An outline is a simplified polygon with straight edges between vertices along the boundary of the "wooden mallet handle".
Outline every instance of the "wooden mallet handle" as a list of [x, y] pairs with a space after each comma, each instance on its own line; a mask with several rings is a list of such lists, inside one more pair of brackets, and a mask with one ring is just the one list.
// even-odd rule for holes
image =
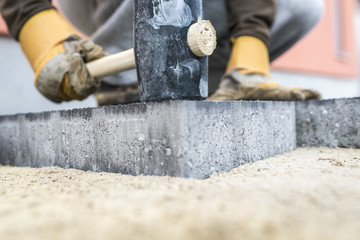
[[[125, 51], [102, 58], [86, 64], [87, 67], [90, 74], [96, 78], [100, 78], [104, 77], [135, 68], [136, 65], [135, 60], [134, 49], [130, 49]], [[201, 20], [199, 19], [197, 23], [193, 24], [189, 29], [188, 34], [188, 43], [189, 47], [194, 54], [199, 57], [208, 56], [212, 54], [216, 47], [216, 34], [215, 30], [209, 21]]]
[[87, 68], [91, 75], [95, 77], [96, 78], [100, 78], [115, 74], [121, 72], [135, 68], [135, 62], [134, 49], [130, 49], [116, 54], [110, 55], [86, 64]]

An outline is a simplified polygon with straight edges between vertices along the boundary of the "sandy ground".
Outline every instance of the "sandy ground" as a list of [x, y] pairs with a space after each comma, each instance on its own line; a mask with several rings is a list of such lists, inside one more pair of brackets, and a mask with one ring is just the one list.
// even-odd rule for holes
[[184, 179], [165, 177], [135, 177], [116, 174], [86, 172], [56, 168], [33, 169], [27, 168], [0, 167], [0, 240], [23, 239], [203, 239], [297, 239], [301, 240], [314, 239], [360, 239], [360, 150], [331, 149], [299, 149], [290, 153], [238, 168], [228, 173], [213, 176], [205, 180]]

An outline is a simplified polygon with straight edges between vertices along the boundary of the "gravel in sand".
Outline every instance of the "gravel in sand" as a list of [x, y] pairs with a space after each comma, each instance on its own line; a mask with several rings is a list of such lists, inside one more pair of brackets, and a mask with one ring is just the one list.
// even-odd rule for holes
[[287, 239], [311, 240], [320, 239], [338, 239], [360, 240], [360, 150], [342, 149], [299, 149], [293, 152], [237, 168], [228, 173], [214, 174], [208, 179], [200, 180], [165, 177], [129, 176], [117, 174], [85, 172], [71, 169], [67, 170], [55, 167], [39, 169], [0, 166], [0, 240], [29, 239], [90, 239], [225, 239]]

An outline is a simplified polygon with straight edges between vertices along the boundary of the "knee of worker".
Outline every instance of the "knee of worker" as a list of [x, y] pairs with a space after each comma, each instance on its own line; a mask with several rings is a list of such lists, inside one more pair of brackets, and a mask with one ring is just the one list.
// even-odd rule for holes
[[[324, 11], [324, 0], [304, 0], [300, 1], [296, 0], [285, 0], [287, 5], [287, 9], [291, 12], [289, 21], [293, 23], [293, 26], [296, 26], [300, 32], [304, 35], [312, 29], [319, 21], [323, 15]], [[279, 5], [283, 1], [279, 1]]]
[[320, 20], [323, 15], [324, 11], [324, 0], [304, 0], [302, 1], [294, 0], [301, 3], [302, 7], [299, 7], [295, 9], [294, 17], [296, 18], [295, 21], [301, 23], [302, 29], [304, 33], [305, 34], [313, 28]]

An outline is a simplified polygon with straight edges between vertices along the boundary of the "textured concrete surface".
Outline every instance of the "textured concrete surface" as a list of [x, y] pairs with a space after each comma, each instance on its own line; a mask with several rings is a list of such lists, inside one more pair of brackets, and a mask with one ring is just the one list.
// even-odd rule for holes
[[264, 159], [271, 156], [293, 150], [296, 146], [295, 125], [295, 104], [279, 102], [217, 102], [195, 101], [172, 101], [160, 103], [136, 104], [124, 106], [48, 112], [37, 114], [23, 114], [0, 117], [0, 164], [37, 167], [52, 166], [97, 171], [116, 172], [135, 175], [143, 174], [150, 175], [166, 175], [183, 177], [204, 178], [215, 172], [228, 171], [242, 164]]
[[296, 111], [297, 145], [301, 147], [335, 147], [360, 148], [360, 98], [354, 98], [352, 99], [341, 99], [318, 101], [300, 102], [296, 104]]

